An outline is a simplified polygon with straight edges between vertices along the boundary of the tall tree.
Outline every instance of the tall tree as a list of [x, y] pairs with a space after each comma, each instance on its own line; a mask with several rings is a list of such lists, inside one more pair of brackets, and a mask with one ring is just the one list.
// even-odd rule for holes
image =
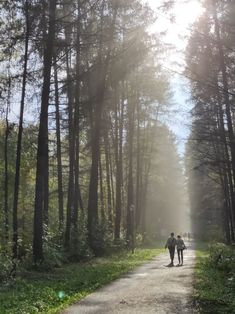
[[36, 185], [35, 190], [35, 199], [34, 222], [33, 245], [34, 262], [38, 262], [43, 260], [43, 214], [47, 213], [48, 207], [48, 111], [50, 88], [51, 71], [53, 55], [53, 47], [55, 36], [56, 10], [56, 0], [50, 0], [48, 14], [49, 12], [48, 31], [44, 52], [43, 71], [43, 81], [41, 101], [41, 108], [38, 139], [37, 158]]
[[22, 82], [22, 86], [21, 97], [20, 110], [19, 125], [18, 130], [17, 149], [16, 154], [15, 177], [14, 191], [13, 208], [13, 245], [12, 249], [13, 255], [13, 259], [17, 259], [18, 255], [17, 248], [18, 250], [18, 219], [17, 215], [18, 211], [18, 203], [19, 191], [20, 177], [21, 155], [22, 143], [23, 125], [23, 121], [25, 101], [25, 97], [27, 78], [28, 56], [29, 43], [30, 29], [29, 4], [28, 0], [26, 0], [24, 4], [25, 26], [25, 36], [24, 59], [23, 71]]

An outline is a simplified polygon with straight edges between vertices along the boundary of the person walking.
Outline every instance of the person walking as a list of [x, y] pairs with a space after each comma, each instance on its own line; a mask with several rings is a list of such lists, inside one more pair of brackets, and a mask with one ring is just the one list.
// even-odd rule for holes
[[176, 243], [178, 258], [179, 264], [176, 266], [183, 266], [183, 250], [187, 248], [186, 247], [183, 240], [179, 234], [177, 237]]
[[169, 265], [166, 266], [170, 267], [174, 266], [174, 257], [175, 253], [176, 239], [174, 236], [174, 235], [173, 231], [170, 235], [170, 236], [167, 240], [165, 247], [165, 249], [168, 248], [170, 256], [171, 262]]

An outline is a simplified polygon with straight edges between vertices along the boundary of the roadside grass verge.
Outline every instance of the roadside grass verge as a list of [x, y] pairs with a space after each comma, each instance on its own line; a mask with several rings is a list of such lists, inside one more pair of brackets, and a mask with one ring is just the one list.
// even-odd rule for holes
[[26, 314], [43, 313], [52, 314], [57, 313], [68, 305], [78, 301], [96, 289], [107, 283], [108, 283], [145, 262], [152, 259], [156, 255], [160, 254], [164, 250], [156, 249], [137, 249], [134, 254], [125, 251], [121, 253], [106, 257], [94, 259], [89, 262], [66, 265], [61, 268], [56, 269], [52, 272], [27, 272], [10, 284], [0, 286], [0, 314]]
[[220, 243], [197, 247], [196, 256], [196, 267], [194, 285], [195, 290], [194, 296], [194, 300], [199, 313], [224, 314], [235, 314], [235, 249]]

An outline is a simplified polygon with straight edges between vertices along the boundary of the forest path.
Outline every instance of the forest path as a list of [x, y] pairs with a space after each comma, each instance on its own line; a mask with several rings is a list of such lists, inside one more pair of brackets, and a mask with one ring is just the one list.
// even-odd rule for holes
[[[128, 273], [120, 278], [91, 294], [76, 304], [66, 309], [62, 314], [114, 314], [118, 313], [133, 314], [146, 314], [150, 313], [167, 314], [197, 313], [191, 306], [191, 298], [193, 290], [192, 284], [193, 278], [195, 255], [193, 248], [189, 245], [184, 255], [184, 267], [165, 267], [169, 262], [169, 255], [165, 253], [158, 256], [152, 261], [137, 268], [133, 271]], [[177, 261], [177, 253], [175, 256], [175, 265]]]

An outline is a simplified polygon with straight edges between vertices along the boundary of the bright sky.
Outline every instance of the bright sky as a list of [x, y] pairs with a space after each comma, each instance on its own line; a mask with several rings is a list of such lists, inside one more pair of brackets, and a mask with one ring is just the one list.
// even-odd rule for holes
[[[176, 0], [172, 10], [168, 13], [164, 13], [160, 8], [163, 0], [143, 0], [149, 3], [152, 8], [156, 13], [157, 17], [158, 17], [156, 22], [153, 26], [151, 30], [158, 32], [160, 27], [161, 30], [167, 30], [167, 35], [165, 39], [168, 42], [174, 44], [178, 48], [184, 48], [188, 40], [182, 38], [182, 36], [187, 36], [188, 32], [189, 34], [190, 27], [200, 15], [204, 11], [200, 3], [200, 0]], [[172, 22], [170, 18], [174, 16], [174, 20]]]
[[[165, 13], [158, 9], [161, 6], [162, 0], [144, 0], [148, 2], [156, 13], [158, 17], [157, 22], [150, 28], [151, 32], [167, 31], [166, 35], [163, 39], [165, 43], [173, 45], [174, 47], [164, 62], [164, 66], [169, 69], [182, 73], [184, 69], [184, 50], [187, 45], [187, 38], [190, 32], [190, 27], [202, 13], [203, 9], [200, 4], [200, 0], [175, 0], [175, 4], [170, 13]], [[166, 122], [177, 136], [179, 152], [183, 156], [185, 143], [189, 133], [190, 119], [189, 113], [190, 105], [187, 101], [189, 98], [189, 94], [187, 93], [188, 85], [187, 81], [183, 76], [175, 74], [171, 72], [172, 81], [172, 85], [174, 92], [175, 109], [179, 109], [179, 114], [176, 113]], [[173, 20], [170, 18], [174, 16]]]

